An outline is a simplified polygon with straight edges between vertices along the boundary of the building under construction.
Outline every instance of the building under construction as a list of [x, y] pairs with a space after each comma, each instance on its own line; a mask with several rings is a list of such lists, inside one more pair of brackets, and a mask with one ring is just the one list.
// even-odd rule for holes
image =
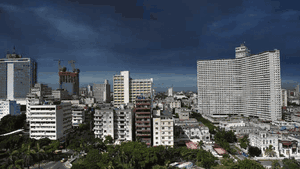
[[58, 61], [59, 65], [59, 81], [60, 89], [66, 89], [69, 93], [71, 95], [79, 95], [79, 76], [80, 70], [75, 68], [75, 61], [72, 60], [68, 62], [72, 65], [72, 72], [68, 71], [67, 71], [66, 67], [61, 67], [60, 64], [60, 60]]

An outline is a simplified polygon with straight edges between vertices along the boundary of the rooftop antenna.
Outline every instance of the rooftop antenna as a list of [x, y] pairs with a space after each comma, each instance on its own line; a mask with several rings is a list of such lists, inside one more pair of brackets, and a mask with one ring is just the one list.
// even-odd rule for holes
[[15, 54], [15, 45], [13, 48], [13, 54]]

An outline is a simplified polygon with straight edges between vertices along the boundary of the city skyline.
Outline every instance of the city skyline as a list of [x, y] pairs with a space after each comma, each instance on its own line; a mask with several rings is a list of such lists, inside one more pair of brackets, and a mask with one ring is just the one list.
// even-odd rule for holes
[[49, 1], [17, 1], [1, 1], [0, 6], [0, 20], [2, 24], [0, 46], [1, 58], [5, 57], [6, 52], [16, 46], [17, 53], [36, 60], [38, 64], [38, 82], [47, 84], [51, 87], [58, 88], [58, 72], [57, 59], [63, 59], [62, 64], [71, 68], [67, 61], [76, 60], [75, 66], [81, 70], [80, 77], [80, 87], [95, 83], [102, 84], [106, 78], [111, 85], [113, 76], [121, 71], [130, 70], [132, 77], [139, 79], [153, 78], [156, 91], [165, 91], [173, 85], [174, 91], [189, 90], [197, 92], [197, 66], [196, 61], [200, 59], [234, 59], [234, 48], [245, 42], [252, 54], [257, 54], [266, 50], [280, 49], [281, 53], [281, 70], [282, 88], [289, 89], [294, 89], [300, 80], [296, 73], [299, 68], [296, 64], [299, 60], [297, 47], [299, 43], [299, 17], [300, 13], [296, 6], [287, 2], [276, 2], [270, 1], [248, 2], [237, 1], [230, 3], [219, 1], [204, 2], [192, 1], [186, 2], [172, 1], [172, 5], [166, 2], [146, 1], [118, 1], [101, 2], [97, 1], [65, 1], [58, 3], [53, 3]]

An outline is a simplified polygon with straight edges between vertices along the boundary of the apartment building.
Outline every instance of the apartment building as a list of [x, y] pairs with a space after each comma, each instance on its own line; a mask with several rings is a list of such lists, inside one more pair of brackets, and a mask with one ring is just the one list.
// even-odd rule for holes
[[247, 47], [242, 44], [241, 46], [236, 48], [236, 59], [206, 60], [197, 60], [197, 75], [198, 97], [198, 108], [201, 113], [209, 115], [237, 115], [252, 116], [271, 121], [274, 120], [281, 119], [281, 105], [282, 98], [280, 70], [280, 51], [276, 49], [272, 51], [267, 51], [254, 55], [250, 55], [250, 52]]
[[133, 141], [133, 132], [134, 115], [133, 110], [132, 108], [122, 107], [118, 109], [115, 109], [115, 115], [114, 119], [115, 119], [114, 128], [115, 132], [114, 130], [115, 137], [114, 135], [116, 145], [117, 144], [119, 144], [124, 141]]
[[100, 102], [109, 103], [111, 99], [110, 98], [110, 83], [109, 85], [108, 80], [105, 80], [104, 84], [94, 84], [93, 87], [93, 91], [94, 97], [96, 100], [96, 102], [102, 103]]
[[174, 145], [174, 121], [171, 110], [165, 110], [160, 113], [160, 110], [158, 110], [156, 114], [153, 118], [153, 146], [158, 146], [160, 145], [173, 147]]
[[83, 108], [75, 107], [73, 107], [72, 110], [72, 126], [75, 127], [79, 127], [79, 125], [84, 123], [85, 119], [85, 112]]
[[20, 112], [20, 105], [15, 101], [9, 101], [11, 100], [7, 101], [3, 100], [4, 101], [0, 101], [0, 122], [1, 120], [4, 116], [11, 114], [10, 115], [16, 116], [14, 115], [18, 115], [22, 114]]
[[64, 140], [67, 135], [70, 131], [72, 127], [72, 119], [71, 104], [69, 103], [62, 103], [58, 104], [54, 103], [39, 105], [30, 105], [30, 111], [27, 118], [29, 118], [30, 124], [30, 138], [37, 139], [46, 138], [46, 137], [52, 140]]
[[282, 107], [286, 107], [287, 105], [288, 98], [287, 97], [287, 90], [286, 89], [282, 89]]
[[265, 150], [271, 145], [273, 146], [273, 149], [277, 156], [279, 156], [278, 145], [278, 136], [277, 134], [273, 134], [269, 133], [268, 132], [263, 130], [258, 130], [260, 131], [255, 131], [249, 134], [250, 145], [252, 146], [259, 147], [257, 148], [261, 149], [263, 157], [264, 156], [266, 156]]
[[100, 108], [102, 109], [97, 109], [95, 110], [94, 119], [94, 130], [95, 138], [101, 138], [105, 140], [105, 137], [109, 135], [114, 139], [114, 110], [111, 108]]
[[122, 104], [135, 103], [135, 98], [140, 95], [144, 95], [146, 94], [152, 96], [152, 94], [153, 78], [147, 79], [131, 79], [129, 73], [130, 75], [129, 71], [122, 71], [121, 70], [120, 75], [115, 75], [114, 77], [113, 86], [114, 94], [113, 92], [114, 102], [114, 106], [117, 107], [121, 106]]
[[146, 143], [149, 146], [151, 146], [151, 138], [152, 134], [151, 129], [151, 117], [152, 119], [151, 110], [151, 98], [149, 97], [138, 96], [135, 100], [136, 105], [135, 108], [135, 121], [136, 131], [135, 136], [136, 134], [136, 139]]
[[175, 100], [171, 102], [170, 101], [169, 106], [171, 109], [176, 108], [181, 108], [181, 101], [179, 100]]

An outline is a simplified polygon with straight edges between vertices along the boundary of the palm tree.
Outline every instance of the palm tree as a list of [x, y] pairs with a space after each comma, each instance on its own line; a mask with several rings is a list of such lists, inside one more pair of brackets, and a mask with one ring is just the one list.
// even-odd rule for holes
[[39, 143], [37, 143], [37, 149], [36, 153], [38, 157], [39, 165], [39, 169], [40, 167], [40, 157], [41, 155], [43, 159], [45, 156], [46, 155], [44, 150], [40, 148]]
[[22, 156], [26, 167], [27, 165], [28, 169], [30, 168], [28, 167], [32, 164], [33, 160], [33, 156], [32, 155], [37, 153], [32, 149], [31, 149], [29, 144], [26, 150], [25, 146], [26, 147], [23, 143], [22, 147], [23, 151]]
[[6, 165], [9, 167], [6, 167], [10, 169], [13, 168], [20, 168], [22, 167], [18, 164], [20, 163], [24, 163], [20, 160], [19, 161], [18, 154], [19, 156], [19, 151], [16, 150], [12, 151], [8, 149], [7, 152], [8, 154], [8, 158], [6, 160]]
[[271, 145], [269, 145], [268, 149], [267, 147], [265, 151], [265, 155], [266, 155], [270, 157], [274, 157], [276, 154], [277, 153], [273, 150], [273, 146]]
[[203, 149], [203, 146], [204, 144], [202, 139], [199, 143], [198, 141], [198, 147], [202, 149]]

